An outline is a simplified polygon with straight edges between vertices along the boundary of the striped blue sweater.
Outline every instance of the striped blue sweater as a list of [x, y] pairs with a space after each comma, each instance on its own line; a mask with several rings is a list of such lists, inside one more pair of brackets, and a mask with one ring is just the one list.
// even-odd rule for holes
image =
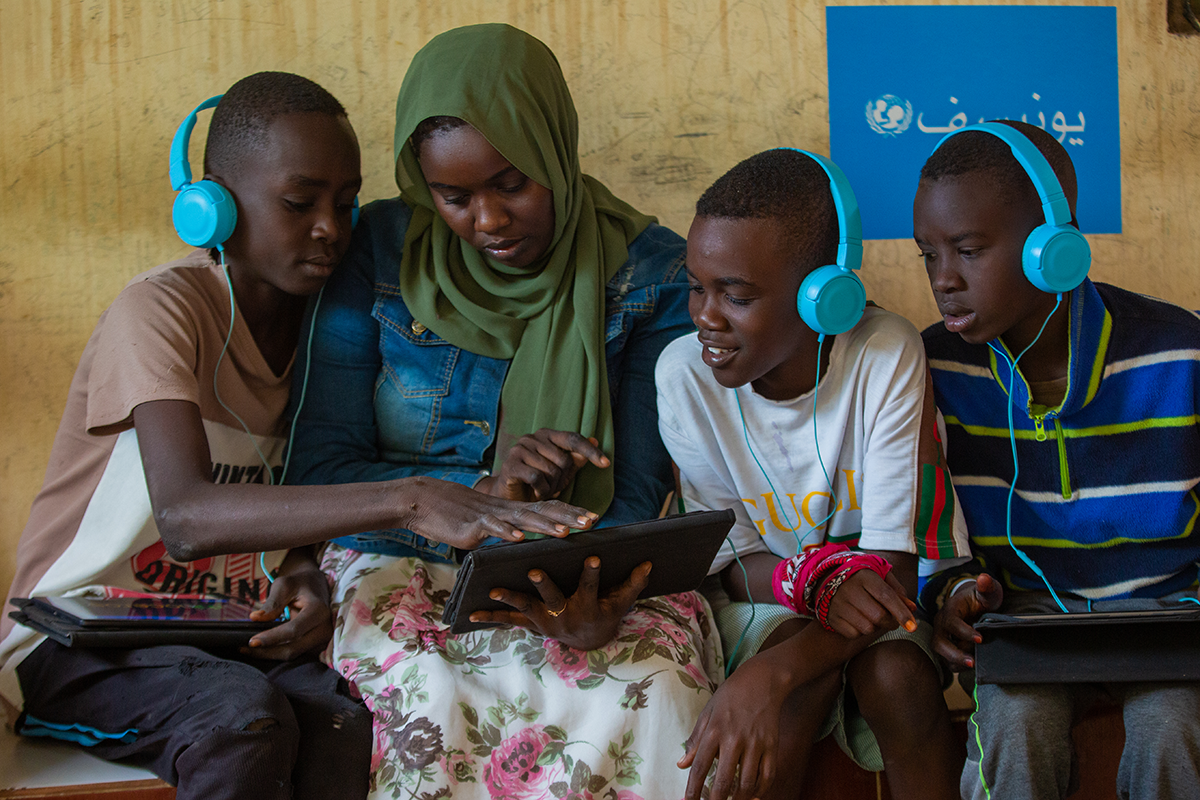
[[[1200, 472], [1200, 321], [1195, 314], [1165, 302], [1087, 280], [1070, 295], [1070, 349], [1068, 390], [1061, 406], [1036, 417], [1032, 412], [1029, 387], [1018, 369], [1013, 391], [1019, 473], [1012, 509], [1012, 538], [1045, 573], [1055, 590], [1094, 600], [1128, 597], [1157, 597], [1196, 584], [1200, 539], [1195, 532], [1200, 503], [1196, 490]], [[1006, 538], [1005, 505], [1013, 473], [1006, 409], [1008, 366], [985, 345], [970, 345], [938, 323], [923, 333], [938, 405], [947, 423], [947, 459], [969, 529], [972, 550], [980, 561], [952, 572], [987, 570], [1011, 589], [1044, 589], [1044, 585], [1011, 549]], [[935, 594], [946, 581], [941, 579], [926, 588]]]

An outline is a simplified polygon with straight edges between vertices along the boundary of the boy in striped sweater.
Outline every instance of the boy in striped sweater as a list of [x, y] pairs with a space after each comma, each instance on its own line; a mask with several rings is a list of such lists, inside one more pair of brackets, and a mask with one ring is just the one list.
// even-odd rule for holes
[[[923, 332], [938, 404], [947, 425], [947, 457], [977, 558], [932, 579], [921, 596], [926, 607], [937, 608], [934, 647], [956, 669], [973, 668], [974, 622], [983, 612], [1059, 612], [1061, 606], [1072, 611], [1178, 606], [1181, 599], [1195, 598], [1200, 541], [1194, 530], [1200, 506], [1195, 488], [1200, 478], [1200, 319], [1177, 306], [1083, 278], [1075, 288], [1047, 292], [1031, 283], [1027, 237], [1045, 222], [1046, 195], [1036, 189], [1038, 167], [1018, 162], [1018, 148], [999, 137], [1007, 130], [990, 124], [948, 136], [923, 167], [914, 207], [914, 232], [943, 321]], [[1097, 701], [1122, 703], [1127, 739], [1117, 778], [1120, 797], [1200, 797], [1200, 685], [1129, 683], [1123, 684], [979, 685], [961, 790], [964, 797], [1060, 798], [1069, 795], [1077, 782], [1069, 732], [1072, 721]], [[1067, 205], [1060, 213], [1073, 224], [1077, 185], [1068, 153], [1051, 135], [1028, 124], [1009, 122], [1045, 158], [1046, 184], [1059, 183]], [[1010, 394], [1017, 465], [1010, 442]], [[1011, 520], [1006, 510], [1015, 473]], [[1039, 571], [1020, 557], [1019, 547]]]

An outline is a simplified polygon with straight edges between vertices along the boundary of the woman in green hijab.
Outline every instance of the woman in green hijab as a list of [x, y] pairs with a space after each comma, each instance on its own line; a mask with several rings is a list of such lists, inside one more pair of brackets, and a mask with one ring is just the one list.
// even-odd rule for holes
[[[617, 198], [580, 168], [576, 111], [557, 61], [543, 42], [507, 25], [477, 25], [441, 33], [415, 55], [399, 93], [395, 144], [398, 197], [366, 206], [347, 255], [319, 301], [310, 346], [306, 397], [294, 437], [292, 468], [304, 483], [335, 483], [423, 475], [454, 481], [512, 500], [558, 498], [591, 511], [581, 524], [611, 525], [656, 517], [674, 480], [658, 432], [653, 370], [663, 346], [690, 331], [682, 239]], [[673, 766], [718, 677], [717, 651], [704, 604], [694, 592], [634, 603], [650, 572], [647, 562], [611, 593], [596, 593], [599, 563], [587, 563], [579, 592], [566, 598], [541, 574], [528, 593], [500, 592], [513, 611], [482, 616], [506, 626], [451, 637], [439, 620], [457, 571], [454, 547], [401, 529], [338, 539], [325, 555], [339, 609], [332, 664], [367, 697], [376, 718], [375, 782], [381, 793], [448, 790], [455, 797], [542, 797], [569, 789], [634, 800], [683, 795], [685, 774]]]

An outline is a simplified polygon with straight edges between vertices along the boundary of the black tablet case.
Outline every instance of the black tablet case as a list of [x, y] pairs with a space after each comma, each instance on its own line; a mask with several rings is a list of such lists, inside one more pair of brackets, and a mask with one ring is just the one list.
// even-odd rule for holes
[[278, 622], [230, 621], [217, 625], [210, 623], [193, 624], [188, 622], [146, 619], [116, 620], [109, 622], [77, 619], [55, 607], [51, 598], [12, 598], [11, 603], [19, 609], [9, 613], [9, 617], [67, 647], [102, 647], [131, 648], [175, 644], [214, 648], [233, 648], [246, 646], [255, 633], [274, 626]]
[[530, 568], [542, 569], [567, 598], [577, 589], [585, 558], [595, 554], [601, 558], [600, 592], [621, 584], [636, 566], [648, 560], [653, 564], [647, 588], [638, 596], [642, 598], [695, 590], [704, 579], [735, 518], [732, 509], [718, 511], [704, 511], [574, 534], [562, 539], [549, 538], [524, 542], [499, 544], [472, 551], [465, 558], [441, 620], [454, 634], [496, 626], [492, 623], [472, 623], [468, 616], [476, 610], [512, 610], [508, 606], [487, 596], [493, 588], [505, 588], [537, 596], [535, 586], [527, 579]]
[[1200, 607], [1126, 612], [1018, 615], [985, 614], [974, 626], [984, 640], [974, 648], [977, 683], [1050, 683], [1200, 680]]

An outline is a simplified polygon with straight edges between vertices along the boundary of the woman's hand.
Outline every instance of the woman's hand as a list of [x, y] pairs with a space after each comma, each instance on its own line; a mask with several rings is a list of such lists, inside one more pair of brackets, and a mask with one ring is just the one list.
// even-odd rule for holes
[[985, 573], [978, 576], [975, 582], [964, 585], [945, 601], [943, 608], [936, 615], [934, 625], [933, 649], [946, 660], [954, 671], [974, 667], [974, 646], [983, 640], [973, 627], [973, 623], [984, 613], [999, 609], [1003, 600], [1003, 589], [1000, 583]]
[[510, 449], [497, 474], [485, 478], [476, 485], [477, 490], [499, 497], [521, 501], [544, 500], [557, 497], [583, 466], [589, 462], [600, 468], [608, 468], [612, 463], [599, 447], [597, 439], [584, 437], [578, 433], [544, 428], [521, 437]]
[[421, 477], [407, 479], [410, 503], [402, 526], [429, 539], [450, 544], [460, 549], [471, 550], [492, 536], [509, 541], [521, 541], [526, 530], [558, 537], [566, 536], [573, 529], [589, 528], [599, 516], [585, 509], [554, 500], [525, 503], [490, 495], [452, 482]]
[[328, 582], [309, 552], [299, 556], [299, 551], [292, 551], [281, 568], [281, 574], [272, 584], [266, 599], [260, 607], [251, 612], [251, 620], [266, 621], [277, 619], [290, 609], [290, 618], [272, 628], [254, 635], [242, 652], [259, 658], [288, 660], [309, 652], [321, 649], [329, 641], [334, 629], [329, 600]]
[[648, 561], [637, 566], [623, 584], [599, 596], [600, 560], [596, 555], [586, 559], [577, 591], [567, 599], [544, 571], [534, 569], [527, 574], [540, 596], [540, 600], [523, 593], [497, 588], [490, 591], [490, 597], [512, 607], [514, 611], [475, 611], [470, 616], [471, 621], [501, 623], [531, 628], [572, 648], [588, 651], [605, 645], [615, 637], [620, 622], [647, 584], [652, 564]]

